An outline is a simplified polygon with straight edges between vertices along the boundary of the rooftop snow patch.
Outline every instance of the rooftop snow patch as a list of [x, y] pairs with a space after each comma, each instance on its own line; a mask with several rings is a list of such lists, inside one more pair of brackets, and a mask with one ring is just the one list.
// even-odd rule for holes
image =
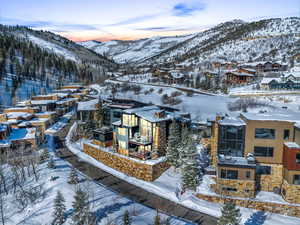
[[239, 118], [230, 117], [226, 117], [218, 122], [220, 123], [218, 124], [225, 126], [242, 126], [246, 125], [244, 121], [243, 120]]
[[293, 142], [286, 142], [284, 143], [287, 147], [292, 148], [300, 149], [300, 147], [297, 143]]
[[[153, 122], [158, 122], [173, 119], [180, 116], [180, 114], [174, 112], [170, 112], [162, 110], [159, 107], [155, 106], [144, 106], [146, 107], [135, 108], [126, 110], [123, 112], [130, 114], [134, 114], [148, 121]], [[161, 117], [158, 117], [157, 114], [162, 112], [166, 114], [165, 115]]]
[[78, 102], [78, 105], [77, 110], [80, 111], [95, 110], [97, 110], [97, 104], [99, 103], [99, 99], [93, 99], [93, 100], [82, 102]]
[[36, 128], [13, 128], [10, 134], [9, 139], [11, 141], [23, 139], [34, 139], [35, 137], [36, 132]]
[[241, 116], [247, 119], [248, 120], [252, 120], [269, 121], [276, 121], [295, 122], [300, 122], [300, 113], [290, 111], [286, 111], [285, 113], [263, 113], [241, 113]]
[[255, 161], [254, 163], [249, 162], [245, 157], [230, 157], [222, 155], [221, 157], [221, 154], [218, 161], [218, 165], [224, 166], [228, 165], [229, 166], [234, 166], [252, 168], [256, 167]]

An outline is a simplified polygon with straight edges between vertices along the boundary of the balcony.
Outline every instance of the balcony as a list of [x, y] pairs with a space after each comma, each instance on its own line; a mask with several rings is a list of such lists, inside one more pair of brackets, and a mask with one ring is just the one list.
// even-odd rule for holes
[[148, 151], [139, 151], [135, 149], [137, 148], [130, 148], [129, 151], [129, 156], [132, 157], [137, 158], [143, 160], [151, 159], [151, 153]]

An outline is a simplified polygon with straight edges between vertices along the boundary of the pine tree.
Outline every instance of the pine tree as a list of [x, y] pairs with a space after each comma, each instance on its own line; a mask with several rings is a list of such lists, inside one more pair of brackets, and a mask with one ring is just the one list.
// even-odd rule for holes
[[53, 215], [54, 219], [53, 220], [52, 225], [62, 225], [65, 221], [65, 215], [64, 215], [66, 210], [65, 201], [64, 197], [63, 196], [60, 191], [58, 191], [56, 197], [54, 201], [54, 211]]
[[173, 121], [170, 126], [170, 134], [168, 140], [168, 145], [166, 155], [167, 159], [170, 164], [176, 168], [178, 168], [180, 165], [180, 156], [179, 152], [180, 142], [180, 128], [179, 124], [175, 121]]
[[130, 225], [131, 223], [131, 221], [128, 210], [126, 210], [123, 217], [123, 224], [126, 225]]
[[89, 211], [88, 198], [86, 193], [85, 193], [80, 189], [78, 189], [75, 194], [74, 199], [72, 206], [74, 211], [73, 210], [72, 223], [74, 225], [90, 225], [89, 222]]
[[55, 167], [55, 163], [53, 157], [51, 157], [47, 165], [48, 167], [49, 168], [54, 169]]
[[196, 190], [196, 188], [199, 184], [200, 180], [201, 172], [198, 154], [197, 151], [197, 146], [196, 142], [191, 133], [189, 133], [186, 137], [184, 142], [185, 144], [182, 149], [181, 154], [181, 159], [183, 164], [182, 173], [182, 186], [185, 190], [186, 189]]
[[69, 184], [75, 184], [79, 183], [79, 179], [76, 171], [74, 167], [73, 167], [71, 171], [70, 172], [70, 173], [68, 181]]
[[225, 202], [225, 203], [221, 210], [222, 214], [218, 221], [218, 225], [239, 225], [241, 218], [240, 210], [237, 208], [233, 201], [227, 201], [229, 202]]
[[40, 157], [40, 162], [45, 162], [48, 158], [49, 160], [49, 154], [48, 149], [44, 149]]

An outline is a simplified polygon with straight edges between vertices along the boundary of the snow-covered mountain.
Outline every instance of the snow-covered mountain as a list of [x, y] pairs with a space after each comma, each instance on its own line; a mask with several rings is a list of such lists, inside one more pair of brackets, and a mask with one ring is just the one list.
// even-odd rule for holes
[[113, 71], [118, 68], [118, 64], [102, 55], [95, 52], [63, 37], [50, 32], [33, 30], [26, 27], [18, 26], [5, 26], [0, 24], [0, 51], [6, 52], [9, 54], [4, 54], [4, 60], [0, 59], [0, 74], [8, 72], [19, 75], [38, 77], [44, 77], [47, 75], [53, 75], [59, 77], [64, 76], [67, 80], [67, 77], [71, 77], [74, 79], [87, 80], [102, 79], [106, 75], [105, 71]]
[[269, 19], [252, 22], [246, 22], [239, 20], [235, 20], [223, 23], [205, 31], [198, 33], [185, 36], [165, 37], [157, 37], [131, 41], [113, 41], [98, 43], [92, 41], [86, 42], [81, 42], [80, 44], [97, 52], [108, 56], [121, 63], [128, 62], [132, 62], [141, 64], [164, 63], [182, 63], [188, 65], [194, 65], [202, 61], [236, 61], [243, 62], [268, 60], [275, 61], [287, 61], [294, 55], [300, 52], [300, 17], [283, 18]]
[[128, 41], [116, 40], [105, 42], [89, 41], [83, 42], [79, 42], [79, 44], [96, 52], [103, 55], [114, 59], [115, 61], [120, 63], [141, 61], [153, 56], [159, 54], [165, 50], [185, 41], [193, 38], [196, 35], [195, 34], [183, 36], [165, 37], [155, 37], [136, 40]]

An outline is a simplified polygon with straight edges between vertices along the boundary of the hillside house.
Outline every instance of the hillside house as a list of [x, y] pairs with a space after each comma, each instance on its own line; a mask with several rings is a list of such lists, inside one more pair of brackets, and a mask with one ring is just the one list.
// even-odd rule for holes
[[289, 112], [284, 115], [277, 113], [263, 113], [259, 114], [249, 113], [242, 113], [239, 118], [234, 118], [218, 116], [213, 124], [213, 128], [211, 142], [211, 151], [212, 163], [217, 170], [216, 183], [213, 187], [217, 193], [231, 196], [246, 197], [254, 197], [258, 191], [265, 191], [274, 192], [281, 195], [287, 201], [293, 203], [300, 203], [300, 168], [298, 162], [300, 163], [300, 131], [298, 121], [300, 117], [300, 113]]
[[227, 84], [233, 85], [236, 84], [247, 84], [251, 83], [254, 79], [254, 75], [250, 73], [244, 73], [236, 71], [230, 71], [225, 74], [226, 76], [226, 80]]
[[289, 66], [280, 64], [278, 63], [267, 62], [263, 63], [260, 63], [256, 65], [256, 70], [260, 72], [272, 72], [285, 71], [289, 68], [287, 67]]
[[120, 121], [113, 123], [114, 131], [114, 148], [121, 154], [142, 159], [148, 159], [153, 158], [164, 155], [166, 150], [167, 145], [167, 141], [169, 133], [169, 126], [172, 120], [178, 120], [182, 122], [188, 120], [181, 117], [180, 113], [176, 112], [170, 112], [163, 110], [156, 106], [144, 106], [146, 107], [127, 109], [129, 110], [124, 110]]

